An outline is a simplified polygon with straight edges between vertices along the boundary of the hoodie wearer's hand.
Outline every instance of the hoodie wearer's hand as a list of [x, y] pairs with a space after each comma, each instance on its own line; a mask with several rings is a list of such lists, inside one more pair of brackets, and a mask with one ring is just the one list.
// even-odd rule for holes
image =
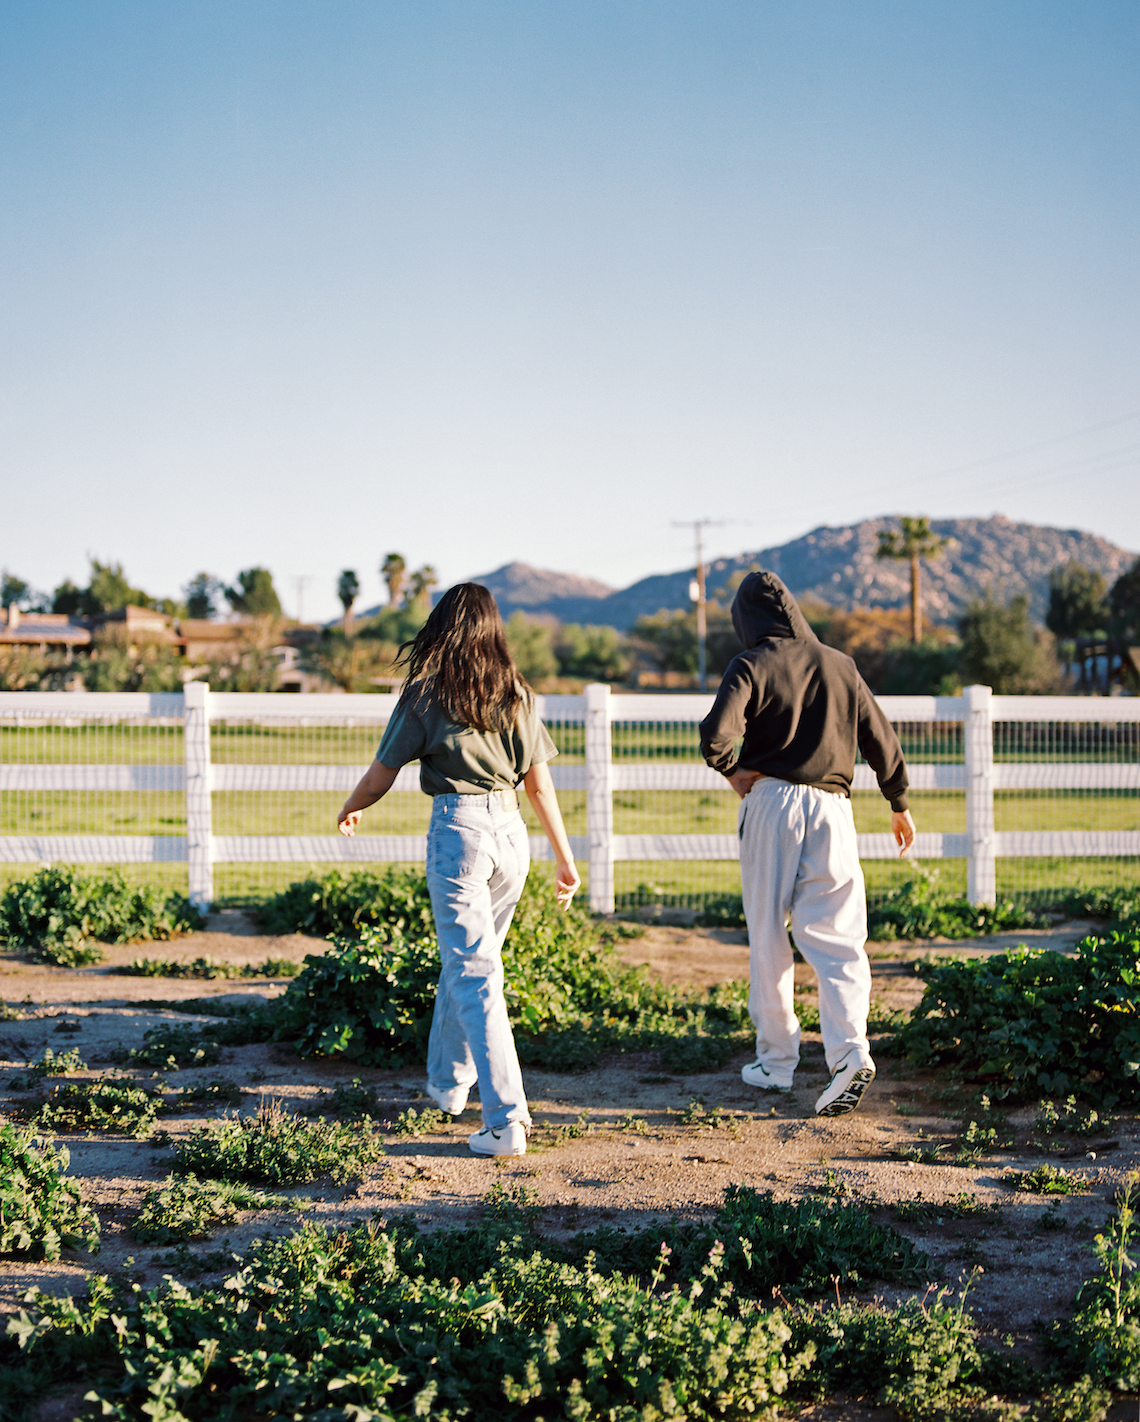
[[743, 799], [758, 780], [764, 777], [761, 773], [745, 769], [739, 769], [726, 778], [739, 797]]
[[902, 812], [892, 812], [891, 821], [891, 833], [896, 843], [899, 847], [900, 857], [912, 846], [915, 837], [916, 829], [911, 813], [907, 810]]

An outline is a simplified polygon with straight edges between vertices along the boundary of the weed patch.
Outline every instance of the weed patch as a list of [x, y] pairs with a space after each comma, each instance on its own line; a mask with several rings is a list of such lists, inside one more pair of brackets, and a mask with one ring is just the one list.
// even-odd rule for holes
[[99, 1223], [93, 1210], [81, 1202], [78, 1184], [65, 1176], [71, 1158], [66, 1148], [45, 1144], [37, 1149], [35, 1131], [0, 1123], [0, 1254], [18, 1254], [53, 1261], [59, 1258], [63, 1248], [84, 1248], [97, 1253], [99, 1245]]
[[1064, 1136], [1090, 1137], [1112, 1129], [1116, 1124], [1116, 1117], [1110, 1113], [1082, 1107], [1075, 1096], [1070, 1096], [1059, 1104], [1046, 1100], [1039, 1102], [1034, 1128], [1043, 1137]]
[[324, 1175], [339, 1183], [362, 1176], [385, 1152], [370, 1120], [351, 1128], [332, 1121], [308, 1121], [282, 1110], [278, 1104], [264, 1105], [255, 1116], [231, 1117], [194, 1129], [189, 1139], [175, 1147], [175, 1173], [236, 1182], [248, 1181], [278, 1184], [307, 1183]]
[[919, 966], [926, 983], [923, 999], [898, 1035], [912, 1065], [951, 1068], [965, 1078], [985, 1082], [990, 1097], [1015, 1100], [1048, 1094], [1092, 1097], [1105, 1106], [1140, 1098], [1140, 939], [1114, 935], [1110, 941], [1086, 937], [1071, 958], [1043, 950], [1019, 949], [982, 958], [948, 960]]
[[213, 1032], [208, 1036], [188, 1026], [163, 1025], [148, 1030], [144, 1035], [142, 1047], [112, 1052], [112, 1060], [167, 1070], [177, 1070], [215, 1065], [221, 1061], [221, 1047]]
[[935, 937], [959, 939], [1012, 930], [1049, 926], [1050, 920], [1024, 906], [1008, 901], [991, 906], [971, 905], [968, 901], [951, 897], [941, 886], [938, 871], [914, 864], [909, 878], [896, 888], [889, 890], [868, 909], [869, 938], [880, 941]]
[[147, 1194], [139, 1213], [131, 1227], [134, 1237], [141, 1242], [161, 1245], [205, 1238], [219, 1224], [235, 1221], [242, 1210], [287, 1209], [304, 1208], [308, 1201], [295, 1201], [283, 1196], [264, 1193], [241, 1183], [212, 1180], [200, 1180], [192, 1174], [181, 1178], [169, 1177], [164, 1183]]
[[179, 1090], [174, 1100], [166, 1105], [166, 1110], [183, 1111], [194, 1109], [239, 1106], [241, 1098], [241, 1088], [230, 1078], [218, 1076], [184, 1085]]
[[295, 882], [266, 901], [256, 912], [260, 925], [270, 934], [301, 933], [317, 937], [342, 936], [351, 937], [370, 926], [394, 937], [420, 938], [435, 933], [426, 880], [415, 872], [392, 867], [380, 872], [368, 869], [354, 869], [347, 873], [334, 869], [322, 877]]
[[1085, 1178], [1071, 1171], [1046, 1163], [1030, 1171], [1009, 1171], [1002, 1175], [1002, 1183], [1016, 1191], [1048, 1195], [1070, 1195], [1087, 1193], [1091, 1188]]
[[104, 1079], [93, 1082], [71, 1083], [56, 1087], [33, 1117], [31, 1123], [36, 1129], [52, 1131], [103, 1131], [126, 1135], [136, 1139], [145, 1139], [153, 1134], [156, 1116], [162, 1105], [162, 1096], [129, 1080]]
[[207, 956], [188, 961], [165, 958], [148, 958], [136, 959], [130, 965], [114, 970], [119, 974], [136, 976], [187, 979], [205, 979], [292, 978], [299, 972], [299, 965], [291, 959], [267, 958], [260, 965], [248, 964], [238, 965], [213, 959]]
[[361, 1078], [355, 1076], [350, 1083], [337, 1085], [331, 1092], [325, 1091], [321, 1092], [315, 1103], [306, 1110], [308, 1116], [331, 1116], [354, 1118], [365, 1116], [376, 1117], [380, 1115], [380, 1104], [375, 1087], [365, 1087]]
[[403, 1137], [417, 1137], [438, 1131], [449, 1118], [442, 1111], [432, 1107], [425, 1107], [418, 1114], [414, 1108], [410, 1108], [398, 1115], [394, 1128], [394, 1134]]
[[72, 968], [101, 960], [102, 951], [90, 941], [119, 943], [143, 939], [168, 939], [203, 926], [204, 920], [185, 898], [178, 895], [164, 896], [152, 886], [129, 884], [120, 871], [113, 869], [97, 874], [86, 874], [70, 866], [50, 866], [11, 884], [0, 893], [0, 943], [29, 954], [32, 960]]

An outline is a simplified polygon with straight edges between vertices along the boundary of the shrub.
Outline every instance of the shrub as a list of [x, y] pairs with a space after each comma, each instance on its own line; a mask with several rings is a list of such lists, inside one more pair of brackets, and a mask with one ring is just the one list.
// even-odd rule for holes
[[169, 939], [202, 926], [202, 918], [183, 896], [164, 896], [152, 886], [131, 886], [116, 868], [97, 874], [85, 874], [70, 866], [51, 866], [9, 885], [0, 895], [0, 942], [29, 953], [34, 960], [71, 968], [100, 960], [102, 953], [88, 941], [127, 942], [137, 939]]
[[81, 1202], [78, 1184], [64, 1176], [71, 1158], [66, 1148], [47, 1145], [37, 1148], [35, 1131], [0, 1123], [0, 1254], [23, 1254], [52, 1261], [59, 1258], [63, 1247], [99, 1251], [99, 1224], [93, 1209]]
[[922, 1000], [898, 1036], [913, 1066], [950, 1066], [961, 1075], [984, 1082], [990, 1095], [1008, 1099], [1031, 1099], [1041, 1094], [1089, 1096], [1106, 1105], [1140, 1097], [1140, 940], [1115, 934], [1110, 941], [1086, 937], [1072, 957], [1024, 948], [980, 958], [947, 960], [918, 966], [927, 983]]
[[155, 1118], [162, 1104], [161, 1095], [125, 1080], [107, 1079], [93, 1082], [67, 1084], [56, 1088], [33, 1117], [32, 1124], [39, 1129], [59, 1131], [96, 1130], [121, 1133], [137, 1139], [145, 1139], [153, 1133]]
[[191, 1174], [179, 1179], [168, 1177], [164, 1184], [149, 1191], [131, 1228], [134, 1237], [142, 1243], [167, 1244], [204, 1238], [219, 1224], [234, 1221], [242, 1210], [285, 1209], [302, 1208], [305, 1203], [251, 1189], [244, 1184], [198, 1179]]
[[367, 1166], [382, 1157], [385, 1150], [368, 1118], [352, 1128], [326, 1120], [309, 1121], [283, 1111], [278, 1104], [263, 1106], [255, 1116], [231, 1117], [193, 1130], [189, 1139], [175, 1147], [175, 1173], [199, 1175], [233, 1182], [258, 1181], [273, 1184], [306, 1183], [324, 1175], [339, 1183], [364, 1175]]
[[260, 924], [271, 934], [302, 933], [320, 937], [336, 935], [349, 936], [368, 926], [376, 927], [381, 933], [415, 939], [435, 932], [425, 878], [414, 871], [390, 867], [382, 871], [355, 869], [345, 873], [336, 869], [323, 876], [296, 882], [266, 901], [257, 911]]
[[[751, 1039], [746, 984], [726, 983], [703, 993], [684, 991], [655, 982], [644, 970], [624, 966], [587, 913], [559, 911], [549, 884], [529, 882], [519, 903], [505, 949], [507, 972], [506, 993], [521, 1061], [553, 1070], [578, 1070], [593, 1065], [604, 1051], [660, 1049], [673, 1070], [706, 1071], [720, 1066]], [[310, 955], [282, 1001], [278, 1035], [294, 1038], [301, 1055], [339, 1055], [363, 1065], [399, 1066], [424, 1060], [439, 969], [435, 934], [412, 938], [384, 923], [335, 940], [323, 955]]]
[[933, 937], [968, 938], [991, 933], [1044, 926], [1047, 921], [1026, 907], [1008, 901], [992, 906], [969, 904], [966, 900], [951, 898], [940, 886], [938, 872], [919, 865], [913, 865], [910, 878], [888, 892], [868, 910], [868, 931], [871, 939], [884, 940]]
[[290, 985], [280, 1007], [281, 1033], [295, 1038], [296, 1049], [302, 1056], [339, 1055], [362, 1065], [398, 1066], [424, 1059], [432, 1015], [438, 969], [437, 947], [433, 937], [414, 939], [392, 934], [385, 925], [362, 928], [356, 938], [336, 938], [324, 954], [306, 956], [302, 972]]

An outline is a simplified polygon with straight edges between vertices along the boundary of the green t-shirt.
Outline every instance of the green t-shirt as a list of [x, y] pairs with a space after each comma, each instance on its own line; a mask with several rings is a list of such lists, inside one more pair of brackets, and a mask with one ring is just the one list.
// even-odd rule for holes
[[550, 761], [558, 752], [532, 701], [521, 703], [516, 723], [506, 732], [485, 732], [451, 722], [433, 696], [403, 697], [386, 728], [375, 758], [392, 770], [419, 759], [421, 789], [427, 794], [484, 794], [516, 787], [533, 764]]

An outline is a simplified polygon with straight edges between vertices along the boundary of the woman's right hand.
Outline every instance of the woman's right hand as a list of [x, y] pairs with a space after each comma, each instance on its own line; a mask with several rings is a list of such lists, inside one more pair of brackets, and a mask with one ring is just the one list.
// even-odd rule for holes
[[355, 830], [362, 816], [362, 810], [348, 810], [347, 803], [338, 816], [337, 827], [340, 834], [346, 837], [354, 837]]
[[581, 878], [572, 859], [568, 861], [558, 861], [556, 868], [555, 882], [557, 902], [563, 910], [567, 910], [570, 906], [576, 892], [581, 885]]

